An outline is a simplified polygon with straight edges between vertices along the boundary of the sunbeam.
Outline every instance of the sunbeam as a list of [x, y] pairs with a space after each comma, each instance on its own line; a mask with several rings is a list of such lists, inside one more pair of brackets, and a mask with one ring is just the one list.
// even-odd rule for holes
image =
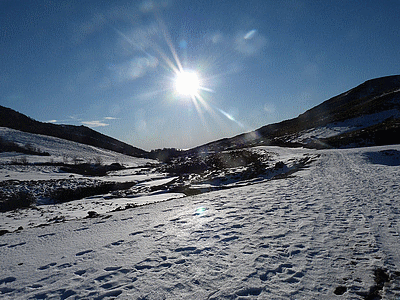
[[228, 119], [231, 121], [235, 122], [238, 125], [243, 128], [244, 126], [240, 121], [236, 120], [233, 116], [219, 108], [216, 108], [218, 111]]
[[183, 50], [183, 60], [179, 57], [178, 50], [173, 41], [170, 33], [159, 12], [155, 9], [154, 14], [159, 30], [161, 40], [158, 42], [153, 39], [150, 43], [151, 49], [146, 48], [140, 44], [138, 46], [134, 40], [113, 25], [109, 24], [117, 34], [121, 37], [136, 50], [140, 51], [148, 57], [158, 56], [158, 60], [169, 74], [167, 77], [169, 82], [169, 87], [161, 87], [147, 96], [143, 94], [143, 97], [151, 97], [151, 95], [172, 91], [173, 98], [180, 99], [191, 102], [203, 127], [208, 131], [211, 129], [205, 117], [209, 116], [218, 123], [218, 128], [224, 128], [224, 119], [233, 122], [243, 129], [244, 125], [222, 109], [213, 104], [213, 99], [205, 95], [211, 93], [216, 93], [207, 83], [215, 84], [215, 79], [226, 76], [229, 72], [225, 72], [204, 77], [208, 68], [214, 68], [216, 64], [215, 57], [207, 59], [203, 64], [199, 61], [197, 63], [197, 68], [193, 69], [186, 66], [189, 62], [193, 66], [197, 61], [189, 61], [187, 56], [188, 44], [188, 40], [181, 40], [179, 44], [179, 49]]
[[198, 92], [200, 87], [200, 81], [198, 76], [195, 72], [187, 71], [183, 70], [183, 71], [177, 73], [175, 80], [175, 87], [178, 93], [183, 95], [187, 95], [194, 96], [199, 93]]

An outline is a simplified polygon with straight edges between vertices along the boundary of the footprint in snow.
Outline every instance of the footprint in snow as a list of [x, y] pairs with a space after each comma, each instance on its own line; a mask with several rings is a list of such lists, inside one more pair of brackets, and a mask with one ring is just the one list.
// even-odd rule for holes
[[[124, 275], [129, 273], [133, 271], [130, 269], [124, 269], [120, 267], [116, 267], [118, 269], [115, 269], [115, 267], [108, 267], [110, 268], [106, 268], [107, 273], [103, 275], [97, 277], [93, 280], [103, 283], [104, 281], [104, 283], [108, 282], [112, 279], [117, 276]], [[109, 271], [107, 271], [108, 269]]]
[[5, 277], [7, 278], [0, 279], [0, 285], [3, 284], [11, 283], [12, 282], [16, 281], [16, 278], [11, 276], [9, 277]]
[[63, 269], [67, 268], [72, 267], [72, 264], [68, 263], [64, 263], [64, 264], [58, 266], [57, 268], [59, 269]]
[[80, 276], [81, 276], [86, 273], [86, 270], [79, 270], [73, 273], [77, 275]]
[[236, 236], [232, 236], [230, 237], [224, 238], [219, 241], [223, 242], [228, 242], [238, 239], [238, 237]]
[[242, 228], [243, 226], [243, 224], [234, 224], [230, 227], [232, 228], [239, 229], [237, 228]]
[[188, 247], [177, 248], [176, 247], [175, 252], [181, 252], [186, 251], [184, 252], [189, 251], [194, 251], [198, 249], [195, 247], [188, 246]]
[[122, 295], [122, 290], [116, 289], [117, 290], [112, 290], [98, 296], [98, 297], [92, 299], [100, 300], [107, 298], [105, 299], [114, 299], [120, 295], [121, 293]]
[[100, 286], [102, 288], [108, 290], [112, 290], [116, 288], [121, 286], [120, 282], [116, 281], [112, 281], [105, 283]]
[[56, 265], [57, 263], [54, 262], [40, 267], [39, 266], [38, 270], [45, 270], [50, 268], [51, 267]]
[[80, 228], [73, 230], [77, 232], [87, 230], [90, 228], [88, 227], [82, 227], [84, 228]]
[[131, 233], [128, 235], [133, 236], [141, 234], [144, 234], [144, 231], [139, 231]]
[[121, 269], [121, 266], [117, 266], [113, 267], [107, 267], [103, 270], [110, 272], [108, 271], [115, 271]]
[[13, 248], [19, 246], [25, 245], [26, 243], [27, 242], [22, 242], [17, 244], [11, 245], [9, 245], [8, 248]]
[[120, 245], [125, 241], [123, 240], [118, 240], [118, 241], [111, 243], [111, 245], [116, 246]]
[[158, 267], [163, 268], [168, 268], [172, 266], [172, 263], [164, 262], [166, 263], [160, 263], [162, 264], [158, 265]]
[[262, 281], [265, 281], [269, 279], [270, 277], [274, 276], [278, 273], [282, 273], [286, 270], [289, 270], [289, 274], [290, 272], [290, 271], [293, 267], [293, 265], [288, 263], [287, 264], [283, 264], [279, 265], [276, 269], [270, 270], [259, 276]]
[[83, 251], [76, 253], [76, 256], [81, 256], [85, 254], [93, 252], [93, 250], [87, 250]]
[[241, 290], [237, 292], [236, 291], [236, 295], [244, 297], [247, 296], [257, 296], [261, 294], [262, 290], [262, 288], [247, 288], [242, 290]]
[[303, 276], [304, 278], [304, 273], [302, 272], [295, 272], [294, 275], [293, 275], [283, 281], [285, 282], [292, 283], [296, 283], [300, 282], [300, 280]]
[[40, 235], [37, 237], [41, 238], [44, 237], [53, 236], [56, 234], [54, 233], [50, 233], [46, 234]]

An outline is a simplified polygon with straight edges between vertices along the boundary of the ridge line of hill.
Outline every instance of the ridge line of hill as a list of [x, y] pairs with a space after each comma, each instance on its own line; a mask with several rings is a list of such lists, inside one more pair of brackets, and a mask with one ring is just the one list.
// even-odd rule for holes
[[147, 158], [148, 156], [148, 152], [139, 148], [130, 145], [113, 138], [100, 133], [85, 126], [65, 125], [61, 125], [37, 121], [27, 116], [12, 109], [0, 105], [0, 127], [5, 127], [30, 133], [50, 136], [64, 139], [113, 151], [131, 156]]
[[396, 110], [400, 116], [400, 75], [392, 75], [369, 80], [349, 90], [329, 99], [299, 115], [298, 117], [263, 126], [253, 131], [240, 134], [230, 138], [225, 138], [190, 149], [184, 152], [191, 153], [209, 151], [220, 151], [226, 149], [234, 149], [251, 146], [271, 145], [276, 146], [321, 148], [369, 146], [400, 143], [400, 118], [393, 117], [371, 125], [361, 130], [354, 129], [350, 135], [348, 132], [328, 138], [306, 143], [301, 143], [294, 141], [293, 136], [303, 131], [353, 119], [358, 117], [391, 110]]
[[[213, 152], [255, 146], [267, 145], [297, 147], [322, 148], [354, 147], [393, 144], [400, 143], [400, 75], [392, 75], [369, 80], [349, 90], [329, 99], [299, 115], [298, 117], [263, 126], [251, 132], [243, 133], [230, 138], [225, 138], [214, 141], [183, 151], [174, 148], [168, 149], [159, 149], [148, 152], [100, 133], [85, 126], [61, 125], [39, 122], [12, 109], [0, 106], [0, 127], [6, 127], [26, 132], [51, 136], [110, 150], [136, 157], [165, 159], [171, 156], [188, 155], [200, 152]], [[382, 112], [393, 112], [385, 119], [381, 119], [370, 124], [365, 123], [354, 126], [345, 132], [340, 132], [328, 137], [318, 137], [300, 140], [298, 138], [303, 133], [308, 130], [332, 126], [338, 123], [376, 114]]]

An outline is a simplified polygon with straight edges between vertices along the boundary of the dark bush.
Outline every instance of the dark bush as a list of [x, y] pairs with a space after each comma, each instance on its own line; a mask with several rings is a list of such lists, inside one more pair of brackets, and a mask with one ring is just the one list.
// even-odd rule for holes
[[263, 164], [264, 156], [247, 150], [232, 150], [234, 151], [219, 152], [217, 153], [199, 154], [188, 156], [181, 156], [173, 159], [162, 167], [165, 172], [176, 174], [201, 173], [207, 170], [221, 170], [227, 168], [232, 168], [246, 166], [252, 166], [257, 168]]
[[71, 188], [58, 188], [49, 192], [48, 192], [47, 196], [55, 202], [58, 203], [62, 203], [80, 199], [92, 196], [106, 194], [113, 191], [119, 190], [128, 189], [135, 185], [137, 183], [135, 182], [116, 183], [112, 182], [102, 182], [95, 185], [89, 186], [82, 186]]
[[24, 146], [21, 146], [14, 142], [5, 140], [1, 136], [0, 139], [0, 152], [15, 152], [32, 155], [49, 156], [51, 155], [48, 152], [44, 152], [39, 149], [34, 147], [33, 145], [29, 143]]
[[61, 171], [83, 175], [92, 176], [104, 176], [110, 171], [115, 171], [124, 169], [125, 167], [121, 165], [118, 163], [114, 163], [110, 165], [93, 164], [83, 163], [81, 164], [65, 165], [60, 168]]
[[1, 195], [0, 210], [1, 212], [9, 211], [21, 208], [26, 208], [36, 203], [36, 200], [34, 196], [31, 192], [25, 191], [17, 191], [7, 195], [3, 194]]

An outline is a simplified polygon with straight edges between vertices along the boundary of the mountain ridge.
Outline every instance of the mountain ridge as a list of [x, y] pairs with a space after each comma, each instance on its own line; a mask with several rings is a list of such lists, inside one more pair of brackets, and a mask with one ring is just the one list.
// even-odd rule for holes
[[[334, 148], [370, 146], [400, 143], [400, 75], [392, 75], [369, 80], [349, 90], [329, 99], [299, 115], [298, 117], [263, 126], [253, 131], [241, 134], [228, 138], [224, 138], [195, 147], [188, 150], [180, 151], [174, 148], [153, 150], [149, 152], [122, 142], [116, 139], [102, 134], [85, 126], [61, 125], [36, 121], [10, 108], [0, 106], [0, 127], [6, 127], [27, 132], [52, 136], [114, 151], [132, 156], [165, 160], [171, 156], [189, 155], [201, 152], [214, 152], [254, 146], [266, 146], [264, 145], [316, 148]], [[331, 134], [320, 135], [312, 133], [318, 130], [322, 131], [330, 130]], [[372, 116], [384, 113], [379, 117], [375, 117], [373, 121], [367, 121]], [[351, 125], [345, 124], [346, 122], [355, 123]]]
[[[400, 143], [400, 120], [400, 75], [392, 75], [369, 80], [349, 90], [329, 99], [299, 115], [298, 117], [263, 126], [251, 132], [243, 133], [233, 137], [220, 139], [188, 150], [188, 152], [220, 151], [224, 149], [232, 149], [250, 146], [259, 146], [264, 145], [302, 147], [316, 148], [353, 147], [368, 146]], [[390, 117], [366, 127], [370, 128], [372, 137], [367, 136], [366, 128], [349, 130], [353, 135], [348, 132], [327, 138], [316, 139], [306, 142], [300, 142], [295, 138], [303, 131], [322, 127], [344, 121], [391, 110], [393, 111]], [[370, 138], [368, 142], [365, 138]]]
[[97, 147], [136, 157], [148, 157], [148, 152], [125, 143], [113, 138], [100, 133], [85, 126], [65, 125], [61, 125], [37, 121], [29, 117], [10, 108], [0, 106], [0, 127], [5, 127], [30, 133], [39, 134], [56, 137], [72, 141]]

